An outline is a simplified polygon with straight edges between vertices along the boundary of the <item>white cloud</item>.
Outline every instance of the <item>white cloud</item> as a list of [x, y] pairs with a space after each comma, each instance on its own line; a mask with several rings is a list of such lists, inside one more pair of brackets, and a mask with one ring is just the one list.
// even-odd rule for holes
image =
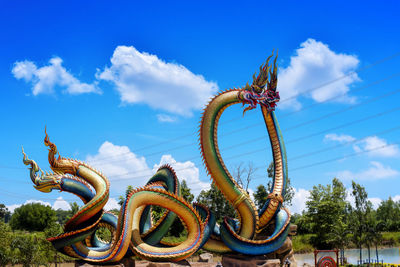
[[58, 87], [64, 88], [64, 93], [72, 94], [93, 93], [101, 93], [95, 82], [91, 84], [81, 82], [64, 68], [62, 65], [62, 59], [58, 57], [54, 57], [49, 60], [49, 65], [38, 68], [33, 62], [28, 60], [15, 62], [12, 71], [13, 74], [16, 79], [23, 79], [27, 82], [32, 82], [32, 95], [45, 94], [50, 94], [54, 93], [55, 88]]
[[370, 161], [370, 166], [367, 170], [363, 170], [358, 172], [354, 172], [347, 170], [342, 171], [338, 172], [335, 176], [341, 178], [339, 179], [356, 180], [376, 180], [389, 178], [400, 175], [399, 171], [393, 169], [389, 166], [385, 166], [381, 163], [380, 162], [372, 161], [371, 163]]
[[[355, 199], [353, 195], [351, 194], [352, 192], [352, 188], [347, 188], [346, 191], [346, 201], [349, 202], [352, 207], [355, 208]], [[372, 207], [375, 209], [377, 209], [382, 201], [382, 199], [376, 197], [368, 198], [368, 200], [372, 203]]]
[[86, 162], [100, 171], [103, 172], [110, 181], [111, 189], [115, 189], [120, 192], [125, 190], [128, 185], [132, 185], [134, 187], [143, 186], [153, 173], [151, 169], [148, 166], [144, 157], [141, 157], [130, 151], [130, 149], [126, 146], [121, 146], [115, 145], [108, 141], [105, 141], [100, 147], [96, 155], [88, 155], [86, 158]]
[[293, 215], [295, 213], [301, 214], [302, 211], [306, 209], [306, 202], [308, 199], [310, 195], [310, 192], [307, 190], [301, 188], [299, 189], [293, 188], [295, 193], [293, 198], [292, 200], [292, 204], [289, 208], [289, 209]]
[[64, 210], [69, 210], [71, 209], [70, 204], [61, 197], [58, 197], [56, 201], [54, 203], [52, 207], [55, 210], [59, 209]]
[[126, 146], [121, 146], [115, 145], [110, 142], [106, 141], [100, 147], [96, 155], [88, 155], [86, 159], [87, 163], [105, 174], [110, 181], [110, 186], [111, 190], [115, 190], [120, 194], [125, 191], [128, 185], [132, 185], [134, 188], [145, 185], [148, 180], [152, 177], [159, 167], [166, 164], [170, 164], [176, 172], [177, 176], [180, 181], [185, 179], [192, 193], [196, 195], [202, 190], [210, 187], [209, 183], [201, 182], [199, 178], [199, 170], [192, 161], [180, 162], [176, 161], [171, 155], [163, 155], [160, 160], [160, 164], [155, 164], [152, 169], [149, 168], [144, 157], [135, 154]]
[[353, 146], [353, 147], [356, 152], [369, 151], [368, 155], [372, 156], [389, 157], [397, 156], [399, 154], [399, 150], [398, 145], [388, 145], [387, 141], [384, 139], [380, 138], [376, 136], [371, 136], [364, 139], [360, 142], [361, 143]]
[[14, 212], [15, 209], [21, 207], [23, 205], [33, 203], [39, 203], [46, 206], [50, 206], [52, 205], [48, 202], [43, 201], [41, 200], [37, 200], [31, 199], [26, 201], [24, 202], [26, 203], [20, 204], [16, 204], [8, 205], [6, 206], [10, 212]]
[[250, 188], [248, 188], [247, 191], [250, 197], [253, 202], [255, 201], [254, 196], [254, 190]]
[[378, 198], [374, 197], [376, 198], [369, 198], [367, 199], [371, 202], [374, 209], [377, 209], [382, 201], [382, 199]]
[[218, 89], [217, 83], [206, 81], [203, 76], [194, 74], [185, 67], [175, 63], [168, 63], [154, 55], [149, 54], [145, 52], [139, 52], [134, 46], [118, 46], [115, 50], [111, 59], [111, 67], [105, 67], [104, 71], [99, 71], [96, 75], [97, 79], [108, 81], [112, 83], [120, 94], [121, 102], [130, 104], [141, 103], [146, 104], [155, 109], [162, 110], [172, 113], [187, 116], [191, 116], [193, 110], [201, 109], [207, 101]]
[[334, 134], [329, 134], [325, 135], [324, 140], [325, 141], [335, 141], [341, 143], [346, 143], [351, 142], [357, 139], [349, 135], [341, 134], [340, 135], [333, 133]]
[[175, 122], [177, 119], [178, 118], [165, 114], [157, 114], [157, 119], [161, 122]]
[[114, 209], [116, 209], [120, 210], [121, 207], [120, 206], [118, 203], [118, 201], [114, 198], [109, 198], [109, 199], [104, 208], [107, 211]]
[[351, 188], [347, 188], [346, 191], [346, 197], [345, 201], [349, 202], [352, 207], [355, 207], [355, 199], [353, 195], [352, 194], [352, 190]]
[[55, 210], [59, 209], [66, 210], [70, 210], [70, 206], [68, 202], [66, 201], [65, 201], [61, 196], [57, 198], [53, 204], [52, 206], [50, 202], [48, 202], [40, 200], [31, 199], [26, 201], [22, 204], [16, 204], [8, 205], [7, 207], [9, 211], [14, 212], [15, 209], [20, 207], [23, 205], [33, 203], [39, 203], [46, 206], [50, 206]]
[[[292, 214], [301, 214], [301, 212], [306, 210], [306, 202], [310, 196], [310, 192], [308, 190], [302, 189], [298, 189], [294, 188], [295, 194], [292, 201], [292, 205], [289, 208]], [[351, 188], [347, 188], [346, 191], [346, 201], [349, 202], [352, 207], [355, 207], [355, 202], [354, 198], [351, 194], [352, 190]], [[374, 209], [377, 209], [382, 201], [382, 199], [376, 197], [368, 198], [368, 200], [371, 201], [372, 205]], [[400, 195], [398, 195], [393, 198], [394, 201], [400, 200]], [[397, 200], [395, 199], [397, 196]]]
[[[340, 78], [355, 70], [359, 62], [356, 56], [343, 54], [334, 52], [325, 44], [312, 39], [308, 39], [299, 46], [301, 47], [296, 50], [296, 54], [291, 57], [289, 66], [285, 68], [280, 69], [278, 80], [278, 88], [282, 99], [280, 107], [285, 108], [293, 108], [297, 109], [301, 108], [301, 103], [298, 101], [296, 96], [303, 93], [317, 102], [323, 102], [331, 99], [337, 96], [336, 101], [343, 102], [354, 102], [355, 98], [347, 95], [350, 85], [359, 79], [357, 74], [350, 75], [343, 78]], [[327, 84], [326, 83], [334, 80], [339, 79], [334, 82]], [[308, 90], [318, 88], [318, 89], [307, 92]], [[286, 101], [283, 100], [291, 98]]]
[[210, 183], [200, 181], [199, 174], [199, 170], [192, 161], [181, 162], [177, 162], [171, 155], [163, 155], [161, 159], [159, 164], [155, 164], [152, 171], [156, 171], [159, 167], [163, 165], [168, 164], [172, 166], [176, 172], [177, 176], [179, 180], [185, 180], [188, 186], [191, 190], [191, 193], [196, 196], [203, 190], [208, 190], [210, 187]]

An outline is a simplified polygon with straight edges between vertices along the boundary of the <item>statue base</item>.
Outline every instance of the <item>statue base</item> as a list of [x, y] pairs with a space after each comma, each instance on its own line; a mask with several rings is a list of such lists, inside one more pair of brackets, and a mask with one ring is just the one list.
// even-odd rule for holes
[[289, 236], [285, 241], [281, 248], [274, 252], [265, 255], [257, 256], [253, 256], [238, 254], [227, 254], [222, 256], [222, 266], [227, 266], [228, 267], [232, 266], [237, 267], [278, 267], [283, 266], [298, 267], [294, 257], [294, 253], [292, 247], [292, 242]]
[[[158, 262], [136, 261], [130, 258], [124, 258], [121, 262], [108, 264], [102, 263], [101, 264], [89, 263], [82, 261], [75, 261], [75, 267], [93, 267], [97, 266], [122, 267], [183, 267], [187, 266], [196, 267], [278, 267], [282, 266], [289, 267], [297, 267], [292, 246], [292, 236], [296, 234], [297, 226], [295, 225], [291, 225], [290, 233], [281, 248], [280, 248], [274, 252], [264, 255], [258, 256], [253, 256], [238, 254], [223, 254], [221, 263], [214, 261], [212, 254], [206, 253], [200, 255], [199, 262], [190, 262], [186, 260], [178, 262]], [[265, 239], [266, 237], [260, 237]]]

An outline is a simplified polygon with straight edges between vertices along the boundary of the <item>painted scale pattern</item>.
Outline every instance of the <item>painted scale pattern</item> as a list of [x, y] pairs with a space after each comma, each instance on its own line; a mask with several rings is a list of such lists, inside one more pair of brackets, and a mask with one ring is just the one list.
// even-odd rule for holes
[[[285, 146], [274, 110], [279, 98], [277, 87], [277, 75], [276, 56], [272, 67], [269, 64], [272, 54], [261, 67], [258, 76], [253, 75], [253, 83], [242, 88], [226, 90], [213, 98], [204, 109], [200, 124], [199, 137], [201, 154], [208, 173], [214, 183], [236, 210], [238, 219], [225, 218], [221, 225], [217, 225], [214, 214], [205, 206], [198, 204], [189, 204], [180, 195], [180, 186], [174, 170], [168, 165], [161, 166], [144, 187], [135, 189], [128, 193], [118, 216], [103, 211], [109, 197], [109, 181], [101, 172], [81, 161], [61, 157], [55, 144], [50, 141], [47, 132], [44, 142], [49, 148], [48, 159], [53, 173], [44, 173], [33, 160], [29, 159], [23, 151], [23, 163], [30, 166], [30, 176], [36, 190], [48, 193], [54, 190], [64, 191], [77, 195], [84, 204], [64, 226], [64, 233], [48, 239], [57, 250], [70, 256], [82, 259], [89, 262], [117, 262], [126, 256], [135, 255], [151, 261], [177, 261], [187, 258], [201, 248], [216, 252], [234, 252], [251, 255], [261, 255], [280, 249], [288, 234], [290, 221], [290, 212], [282, 204], [285, 191], [287, 175], [287, 164]], [[246, 106], [242, 114], [260, 105], [271, 144], [274, 166], [274, 176], [272, 189], [263, 208], [258, 210], [248, 194], [238, 184], [229, 172], [220, 154], [217, 135], [219, 118], [228, 107], [240, 103]], [[163, 240], [177, 215], [188, 231], [187, 239], [179, 243], [168, 243]], [[151, 205], [161, 206], [167, 210], [156, 223], [151, 221]], [[100, 228], [108, 228], [112, 234], [111, 242], [105, 242], [97, 237], [96, 232]], [[257, 237], [265, 228], [274, 225], [274, 231], [264, 240]]]

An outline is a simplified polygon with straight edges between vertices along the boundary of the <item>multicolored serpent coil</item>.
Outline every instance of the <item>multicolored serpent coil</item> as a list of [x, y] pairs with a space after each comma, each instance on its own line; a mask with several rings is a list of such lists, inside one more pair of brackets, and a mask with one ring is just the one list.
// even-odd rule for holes
[[[63, 234], [48, 239], [56, 249], [70, 256], [93, 262], [115, 262], [132, 253], [142, 258], [154, 261], [177, 261], [187, 258], [201, 248], [218, 253], [233, 252], [251, 255], [260, 255], [272, 252], [280, 248], [286, 239], [289, 231], [290, 212], [282, 206], [287, 176], [287, 166], [285, 146], [274, 111], [276, 104], [280, 98], [277, 89], [277, 76], [276, 57], [272, 68], [269, 64], [272, 54], [261, 67], [258, 76], [253, 75], [253, 83], [242, 88], [228, 90], [220, 93], [211, 100], [204, 110], [200, 127], [200, 141], [201, 153], [208, 173], [215, 184], [236, 210], [238, 219], [225, 218], [220, 226], [216, 225], [214, 215], [205, 206], [187, 203], [180, 195], [180, 185], [175, 173], [169, 165], [161, 166], [145, 186], [132, 190], [127, 196], [118, 216], [103, 211], [109, 197], [109, 182], [103, 174], [81, 161], [60, 157], [56, 145], [52, 143], [46, 132], [45, 145], [49, 147], [48, 159], [53, 173], [43, 173], [36, 163], [24, 154], [23, 162], [30, 167], [30, 176], [35, 188], [43, 192], [50, 192], [54, 189], [71, 193], [76, 195], [85, 203], [79, 210], [65, 225]], [[274, 167], [274, 177], [271, 191], [262, 209], [258, 211], [250, 197], [238, 184], [226, 168], [219, 151], [217, 133], [219, 119], [226, 108], [237, 103], [248, 104], [243, 113], [260, 105], [272, 148]], [[162, 240], [176, 217], [180, 218], [188, 232], [186, 240], [177, 244], [168, 244]], [[168, 210], [157, 222], [152, 223], [150, 205], [160, 206]], [[104, 242], [97, 237], [96, 232], [101, 227], [108, 228], [112, 234], [112, 241]], [[259, 237], [267, 227], [275, 229], [265, 238]]]

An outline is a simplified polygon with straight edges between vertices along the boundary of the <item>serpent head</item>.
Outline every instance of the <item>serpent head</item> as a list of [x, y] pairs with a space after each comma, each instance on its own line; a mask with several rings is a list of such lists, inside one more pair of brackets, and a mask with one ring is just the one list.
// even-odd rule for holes
[[276, 90], [277, 86], [277, 64], [276, 66], [277, 54], [274, 60], [273, 69], [269, 64], [269, 60], [272, 58], [273, 54], [268, 57], [268, 58], [265, 64], [260, 66], [260, 71], [257, 77], [255, 72], [253, 76], [253, 82], [250, 86], [247, 82], [246, 86], [239, 91], [239, 98], [243, 104], [250, 104], [244, 109], [243, 114], [247, 111], [256, 108], [257, 104], [264, 106], [270, 111], [275, 110], [276, 104], [280, 99], [279, 92]]
[[[34, 188], [42, 192], [48, 193], [55, 189], [61, 190], [61, 181], [63, 176], [59, 174], [51, 173], [45, 173], [42, 171], [34, 160], [29, 159], [25, 153], [23, 148], [22, 147], [23, 159], [23, 163], [30, 166], [30, 175], [31, 179], [34, 184]], [[42, 174], [38, 175], [38, 173], [39, 172]]]

